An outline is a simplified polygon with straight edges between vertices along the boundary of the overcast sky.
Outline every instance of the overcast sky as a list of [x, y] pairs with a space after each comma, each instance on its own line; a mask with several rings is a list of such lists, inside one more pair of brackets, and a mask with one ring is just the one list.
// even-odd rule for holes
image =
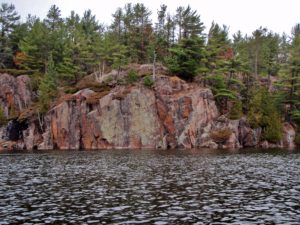
[[36, 15], [41, 18], [45, 17], [51, 5], [56, 4], [60, 9], [63, 17], [67, 17], [72, 9], [81, 16], [86, 9], [91, 9], [93, 14], [95, 14], [99, 22], [109, 24], [112, 19], [111, 14], [114, 13], [117, 7], [123, 7], [127, 2], [138, 3], [144, 3], [152, 12], [152, 21], [155, 22], [158, 8], [159, 9], [161, 4], [166, 4], [172, 15], [178, 6], [184, 6], [191, 5], [192, 9], [197, 10], [200, 15], [202, 20], [208, 29], [212, 21], [229, 26], [230, 33], [232, 34], [239, 30], [245, 33], [251, 34], [256, 29], [262, 26], [280, 34], [284, 32], [290, 34], [291, 29], [295, 24], [300, 22], [300, 0], [186, 0], [182, 1], [170, 0], [138, 0], [107, 0], [103, 1], [99, 0], [0, 0], [2, 2], [13, 3], [16, 7], [16, 9], [24, 21], [28, 14]]

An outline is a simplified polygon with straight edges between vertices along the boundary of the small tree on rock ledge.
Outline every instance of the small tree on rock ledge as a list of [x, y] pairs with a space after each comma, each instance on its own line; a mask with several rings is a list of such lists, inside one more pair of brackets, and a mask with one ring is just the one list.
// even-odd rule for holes
[[193, 37], [191, 38], [185, 39], [181, 39], [179, 43], [174, 47], [170, 49], [171, 56], [167, 58], [167, 64], [171, 72], [177, 74], [182, 78], [189, 81], [192, 81], [199, 71], [201, 58], [203, 57], [204, 46], [204, 42], [202, 38], [198, 37]]

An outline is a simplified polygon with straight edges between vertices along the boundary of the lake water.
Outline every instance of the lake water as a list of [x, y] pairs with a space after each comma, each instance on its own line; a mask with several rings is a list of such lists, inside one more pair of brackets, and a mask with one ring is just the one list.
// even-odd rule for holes
[[110, 150], [106, 151], [62, 151], [23, 153], [0, 153], [0, 224], [137, 224], [292, 224], [300, 224], [300, 151], [292, 152], [275, 150], [271, 151], [251, 151], [229, 152], [209, 150], [171, 150], [166, 151], [148, 150]]

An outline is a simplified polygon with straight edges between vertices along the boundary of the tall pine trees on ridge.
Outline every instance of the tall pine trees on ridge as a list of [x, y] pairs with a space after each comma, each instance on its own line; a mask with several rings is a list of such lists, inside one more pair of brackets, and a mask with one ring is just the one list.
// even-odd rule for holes
[[19, 19], [20, 19], [20, 17], [15, 10], [15, 6], [11, 4], [3, 3], [1, 4], [0, 13], [0, 68], [3, 68], [11, 66], [14, 52], [13, 51], [11, 43], [11, 38], [10, 36], [13, 31], [16, 27]]

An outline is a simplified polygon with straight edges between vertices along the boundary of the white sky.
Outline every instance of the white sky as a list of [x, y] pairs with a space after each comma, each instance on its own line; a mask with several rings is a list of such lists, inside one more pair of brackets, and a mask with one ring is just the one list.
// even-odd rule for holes
[[24, 21], [28, 14], [36, 15], [41, 18], [45, 17], [51, 5], [56, 4], [60, 9], [63, 17], [69, 16], [72, 9], [82, 17], [84, 10], [91, 9], [93, 14], [97, 17], [98, 21], [105, 24], [110, 24], [112, 18], [111, 16], [115, 11], [117, 7], [123, 7], [127, 2], [138, 3], [144, 3], [152, 12], [152, 22], [156, 22], [157, 11], [162, 3], [168, 5], [168, 11], [174, 14], [177, 7], [191, 5], [192, 9], [197, 10], [206, 28], [209, 28], [213, 20], [218, 23], [227, 25], [231, 34], [239, 30], [250, 35], [253, 31], [261, 26], [278, 33], [285, 33], [290, 34], [291, 29], [296, 23], [300, 23], [300, 0], [186, 0], [182, 1], [170, 0], [137, 0], [108, 0], [104, 1], [98, 0], [0, 0], [1, 2], [13, 3], [16, 7], [16, 9]]

